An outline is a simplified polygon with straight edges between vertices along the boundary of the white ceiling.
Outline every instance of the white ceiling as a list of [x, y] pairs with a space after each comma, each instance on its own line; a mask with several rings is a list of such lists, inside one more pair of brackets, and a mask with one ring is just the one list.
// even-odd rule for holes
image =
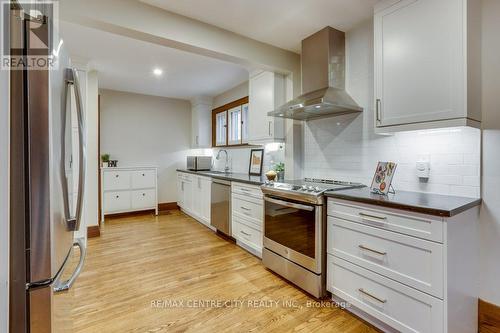
[[300, 41], [306, 37], [328, 25], [343, 31], [347, 31], [357, 24], [373, 16], [373, 6], [380, 0], [181, 0], [139, 0], [145, 3], [231, 31], [265, 43], [300, 53]]
[[[190, 99], [196, 96], [215, 96], [243, 82], [248, 80], [248, 71], [241, 66], [211, 58], [158, 45], [66, 22], [60, 22], [60, 32], [71, 55], [89, 61], [89, 66], [99, 72], [99, 88], [103, 88], [152, 95], [184, 99]], [[155, 67], [163, 69], [163, 77], [156, 77], [151, 73]]]

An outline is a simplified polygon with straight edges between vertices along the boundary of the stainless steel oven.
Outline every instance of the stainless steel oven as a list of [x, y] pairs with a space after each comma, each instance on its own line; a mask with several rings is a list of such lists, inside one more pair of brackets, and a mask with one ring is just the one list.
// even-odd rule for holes
[[314, 296], [320, 298], [325, 295], [325, 242], [326, 230], [323, 202], [323, 198], [318, 198], [318, 202], [314, 204], [275, 196], [265, 196], [265, 209], [263, 262], [265, 266], [276, 272]]

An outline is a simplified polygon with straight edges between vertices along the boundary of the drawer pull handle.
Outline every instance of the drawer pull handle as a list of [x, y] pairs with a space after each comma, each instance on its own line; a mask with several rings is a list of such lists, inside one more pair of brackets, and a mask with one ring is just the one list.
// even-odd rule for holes
[[252, 235], [241, 230], [240, 231], [241, 233], [246, 236], [250, 236]]
[[240, 208], [243, 210], [247, 211], [251, 211], [251, 209], [241, 206]]
[[242, 188], [239, 189], [242, 191], [247, 192], [252, 192], [250, 190]]
[[367, 247], [363, 245], [358, 245], [359, 248], [363, 250], [369, 251], [376, 254], [383, 256], [384, 256], [388, 253], [387, 252], [383, 252], [372, 249]]
[[371, 218], [379, 220], [384, 221], [388, 218], [384, 216], [379, 216], [368, 214], [361, 212], [360, 212], [357, 214], [363, 218]]
[[142, 193], [142, 196], [145, 196], [145, 193]]
[[116, 198], [119, 198], [119, 195], [117, 195]]
[[382, 299], [378, 297], [377, 297], [370, 293], [366, 291], [362, 288], [359, 288], [358, 291], [367, 296], [381, 303], [386, 303], [387, 301], [386, 299]]
[[145, 176], [144, 172], [143, 174], [142, 172], [142, 176]]
[[118, 176], [120, 175], [115, 175], [116, 178], [120, 177]]

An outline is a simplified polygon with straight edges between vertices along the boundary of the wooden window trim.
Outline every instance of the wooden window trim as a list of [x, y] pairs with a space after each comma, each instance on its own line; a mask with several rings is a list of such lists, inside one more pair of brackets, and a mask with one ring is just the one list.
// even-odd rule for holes
[[[249, 97], [247, 96], [234, 101], [233, 101], [222, 106], [216, 108], [212, 110], [212, 148], [217, 148], [245, 146], [249, 146], [249, 143], [228, 145], [229, 137], [229, 110], [235, 107], [243, 105], [249, 103]], [[226, 111], [226, 144], [221, 146], [216, 146], [216, 116], [218, 113]]]

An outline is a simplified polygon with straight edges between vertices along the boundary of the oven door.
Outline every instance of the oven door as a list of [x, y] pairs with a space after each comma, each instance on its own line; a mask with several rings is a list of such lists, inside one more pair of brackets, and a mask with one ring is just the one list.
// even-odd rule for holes
[[264, 246], [264, 247], [301, 266], [318, 274], [322, 274], [322, 255], [321, 250], [324, 239], [322, 221], [322, 206], [315, 205], [285, 200], [279, 198], [265, 196]]

